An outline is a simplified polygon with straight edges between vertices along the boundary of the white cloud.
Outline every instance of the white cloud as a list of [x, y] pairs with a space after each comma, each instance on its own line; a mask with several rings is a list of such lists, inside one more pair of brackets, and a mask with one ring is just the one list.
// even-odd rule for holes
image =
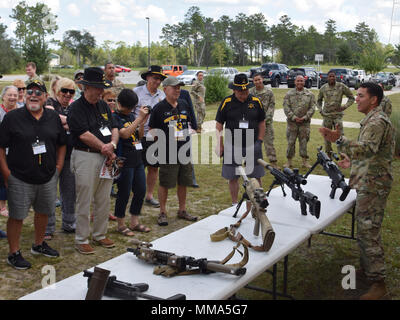
[[80, 15], [80, 10], [76, 4], [74, 3], [70, 3], [69, 5], [68, 3], [67, 10], [72, 16], [77, 17]]

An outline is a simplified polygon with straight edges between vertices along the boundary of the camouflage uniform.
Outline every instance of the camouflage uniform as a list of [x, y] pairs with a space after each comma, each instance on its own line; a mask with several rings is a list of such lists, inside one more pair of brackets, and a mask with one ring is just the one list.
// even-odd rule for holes
[[273, 144], [274, 140], [273, 119], [274, 112], [275, 108], [275, 99], [272, 90], [264, 87], [261, 91], [257, 90], [256, 87], [250, 88], [250, 94], [258, 98], [261, 102], [264, 108], [265, 112], [265, 120], [266, 128], [264, 138], [264, 144], [266, 152], [270, 162], [276, 162], [277, 160], [276, 155], [276, 151]]
[[[200, 129], [204, 120], [206, 111], [205, 100], [205, 95], [206, 89], [204, 85], [203, 81], [200, 81], [196, 80], [193, 85], [191, 92], [194, 98], [194, 106], [197, 113], [197, 120], [198, 126]], [[200, 102], [200, 96], [203, 100], [203, 102]]]
[[390, 118], [392, 111], [392, 104], [390, 100], [387, 96], [384, 96], [381, 102], [380, 107], [382, 108], [383, 112], [385, 112], [388, 116]]
[[114, 78], [114, 80], [112, 82], [112, 87], [108, 90], [110, 90], [114, 93], [117, 98], [119, 94], [125, 87], [125, 85], [121, 81], [116, 78]]
[[[354, 103], [355, 99], [352, 93], [348, 87], [344, 84], [340, 82], [336, 82], [335, 86], [330, 86], [329, 83], [323, 85], [319, 91], [319, 94], [317, 102], [317, 106], [320, 112], [323, 117], [323, 121], [322, 126], [331, 129], [335, 129], [336, 125], [339, 124], [339, 129], [343, 135], [343, 125], [342, 118], [344, 113], [340, 109], [342, 105], [342, 99], [344, 95], [348, 98], [348, 100], [344, 107], [346, 109]], [[329, 154], [332, 150], [331, 142], [325, 140], [325, 151]], [[322, 105], [323, 99], [324, 101], [324, 105]]]
[[366, 116], [361, 122], [361, 128], [357, 141], [342, 137], [341, 141], [338, 145], [339, 151], [345, 153], [350, 157], [351, 161], [350, 186], [357, 190], [356, 209], [357, 231], [357, 239], [360, 251], [360, 265], [364, 270], [369, 280], [378, 281], [385, 279], [384, 253], [381, 238], [380, 231], [384, 214], [384, 211], [393, 180], [392, 171], [392, 163], [395, 145], [394, 136], [394, 129], [387, 115], [382, 111], [381, 107], [376, 107], [366, 115]]
[[[311, 91], [305, 88], [301, 91], [297, 91], [297, 89], [292, 89], [288, 91], [284, 98], [283, 107], [284, 107], [284, 111], [287, 117], [287, 132], [286, 132], [288, 144], [287, 153], [287, 158], [290, 159], [294, 157], [295, 153], [295, 145], [297, 137], [299, 138], [300, 157], [307, 159], [308, 158], [307, 151], [307, 143], [310, 137], [310, 126], [311, 118], [315, 111], [315, 98]], [[296, 117], [305, 119], [303, 123], [299, 124], [294, 121]]]

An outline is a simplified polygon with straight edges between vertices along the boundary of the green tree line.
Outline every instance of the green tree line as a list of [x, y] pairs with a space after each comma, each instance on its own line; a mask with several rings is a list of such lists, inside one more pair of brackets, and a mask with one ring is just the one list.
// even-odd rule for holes
[[[313, 25], [306, 29], [301, 26], [296, 26], [287, 15], [283, 15], [276, 24], [270, 24], [262, 13], [247, 15], [241, 12], [234, 18], [224, 15], [217, 19], [206, 17], [196, 5], [188, 9], [181, 22], [174, 24], [167, 24], [162, 28], [160, 42], [151, 42], [151, 64], [182, 64], [197, 66], [257, 65], [266, 62], [273, 61], [293, 65], [314, 63], [315, 54], [324, 54], [324, 63], [360, 66], [370, 72], [382, 70], [389, 62], [400, 65], [400, 46], [384, 46], [380, 43], [376, 32], [364, 22], [358, 23], [354, 30], [339, 32], [335, 21], [331, 19], [325, 22], [325, 30], [321, 34]], [[40, 72], [47, 70], [48, 58], [50, 51], [61, 56], [61, 65], [72, 65], [79, 67], [86, 65], [103, 65], [107, 61], [131, 67], [147, 67], [148, 48], [139, 42], [131, 44], [121, 41], [108, 41], [98, 44], [93, 36], [87, 30], [67, 30], [63, 35], [63, 39], [58, 41], [49, 38], [57, 29], [57, 17], [53, 15], [53, 23], [42, 23], [51, 12], [43, 3], [37, 2], [33, 7], [22, 0], [12, 11], [11, 17], [16, 21], [15, 39], [9, 39], [5, 34], [6, 26], [0, 24], [0, 43], [2, 54], [0, 58], [0, 72], [8, 72], [20, 67], [27, 61], [35, 61]], [[49, 49], [50, 42], [58, 49]]]

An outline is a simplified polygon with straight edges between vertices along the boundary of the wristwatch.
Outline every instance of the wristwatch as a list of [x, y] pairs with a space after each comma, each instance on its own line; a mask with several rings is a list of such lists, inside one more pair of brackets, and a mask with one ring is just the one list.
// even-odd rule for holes
[[110, 143], [113, 145], [114, 150], [118, 149], [117, 148], [117, 145], [113, 142]]

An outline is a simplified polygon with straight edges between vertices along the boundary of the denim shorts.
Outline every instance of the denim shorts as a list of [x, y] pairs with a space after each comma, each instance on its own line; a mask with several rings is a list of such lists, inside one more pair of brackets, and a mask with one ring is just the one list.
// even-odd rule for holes
[[31, 205], [36, 213], [50, 215], [55, 209], [55, 204], [57, 193], [58, 172], [57, 171], [48, 183], [35, 185], [27, 183], [18, 179], [11, 174], [8, 179], [8, 189], [7, 189], [9, 213], [9, 217], [18, 220], [24, 220], [28, 215]]

